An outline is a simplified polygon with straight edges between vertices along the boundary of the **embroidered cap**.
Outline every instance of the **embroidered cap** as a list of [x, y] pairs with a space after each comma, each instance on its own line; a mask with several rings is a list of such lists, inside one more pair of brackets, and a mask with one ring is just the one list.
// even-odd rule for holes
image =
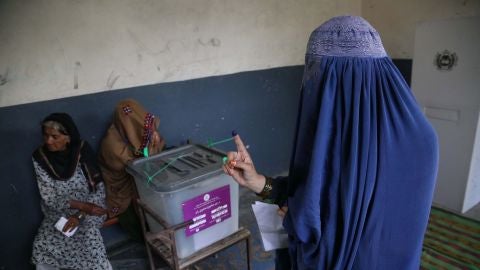
[[306, 56], [339, 56], [362, 57], [383, 57], [387, 56], [378, 33], [365, 19], [357, 16], [338, 16], [327, 21], [321, 25], [311, 33], [307, 48]]

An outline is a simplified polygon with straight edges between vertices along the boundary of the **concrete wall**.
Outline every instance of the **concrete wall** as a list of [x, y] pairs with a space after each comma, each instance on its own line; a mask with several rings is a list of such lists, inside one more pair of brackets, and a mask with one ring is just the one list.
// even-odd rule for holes
[[330, 17], [343, 14], [362, 15], [379, 30], [386, 48], [392, 58], [412, 59], [413, 55], [414, 33], [416, 24], [424, 20], [471, 16], [480, 14], [480, 0], [406, 1], [382, 0], [313, 0], [287, 1], [269, 0], [259, 1], [209, 0], [186, 1], [164, 0], [157, 1], [149, 0], [130, 1], [124, 0], [81, 1], [41, 0], [36, 1], [16, 0], [2, 0], [0, 6], [0, 107], [124, 88], [253, 70], [302, 64], [306, 41], [311, 30]]
[[327, 19], [338, 14], [361, 14], [361, 0], [306, 0], [292, 1], [264, 0], [260, 1], [212, 0], [179, 1], [175, 0], [88, 0], [84, 1], [64, 0], [2, 0], [0, 6], [0, 107], [124, 88], [246, 71], [302, 64], [308, 35], [314, 28]]

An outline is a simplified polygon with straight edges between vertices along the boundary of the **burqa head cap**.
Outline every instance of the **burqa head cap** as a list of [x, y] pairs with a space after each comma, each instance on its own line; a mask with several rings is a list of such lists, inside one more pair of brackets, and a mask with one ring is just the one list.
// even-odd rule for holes
[[365, 19], [357, 16], [339, 16], [330, 19], [321, 25], [311, 33], [307, 48], [306, 57], [338, 56], [343, 57], [383, 57], [387, 56], [378, 33]]

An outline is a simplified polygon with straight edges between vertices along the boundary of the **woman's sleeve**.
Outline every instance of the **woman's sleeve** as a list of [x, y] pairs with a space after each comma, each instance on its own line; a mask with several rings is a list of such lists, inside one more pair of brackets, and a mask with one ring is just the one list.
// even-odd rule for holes
[[[84, 161], [82, 165], [82, 171], [87, 181], [84, 181], [96, 185], [93, 189], [89, 188], [89, 192], [84, 200], [87, 202], [92, 203], [102, 208], [106, 209], [105, 194], [105, 188], [103, 178], [99, 167], [97, 163], [97, 159], [95, 154], [92, 148], [88, 142], [84, 141], [82, 152], [83, 157]], [[106, 219], [106, 215], [99, 216], [91, 215], [87, 215], [85, 221], [85, 222], [91, 226], [100, 227], [102, 226], [105, 219]]]
[[288, 177], [278, 177], [273, 179], [272, 180], [272, 189], [266, 199], [271, 201], [276, 204], [280, 206], [284, 206], [287, 199], [288, 193]]
[[90, 192], [88, 197], [88, 201], [97, 205], [104, 208], [106, 207], [105, 196], [105, 189], [104, 182], [101, 182], [97, 183], [95, 192]]
[[35, 172], [38, 186], [40, 195], [43, 203], [47, 208], [57, 211], [62, 211], [62, 212], [66, 210], [70, 207], [69, 202], [69, 198], [62, 196], [57, 195], [54, 187], [54, 183], [45, 170], [34, 160], [33, 161]]
[[[96, 205], [106, 209], [105, 196], [105, 191], [104, 184], [103, 182], [99, 182], [96, 186], [96, 191], [89, 194], [88, 202], [90, 202], [96, 204]], [[97, 216], [93, 216], [87, 215], [85, 219], [85, 222], [90, 225], [98, 228], [102, 227], [103, 223], [105, 220], [107, 215]]]

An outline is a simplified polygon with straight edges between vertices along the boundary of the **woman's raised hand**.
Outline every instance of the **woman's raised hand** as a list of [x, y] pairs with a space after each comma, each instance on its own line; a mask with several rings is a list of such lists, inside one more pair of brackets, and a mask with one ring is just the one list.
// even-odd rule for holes
[[240, 185], [248, 188], [253, 191], [257, 193], [261, 192], [265, 184], [266, 178], [262, 175], [257, 173], [252, 160], [244, 144], [239, 135], [234, 135], [234, 141], [237, 148], [237, 152], [227, 152], [227, 162], [223, 166], [224, 172], [232, 176], [236, 182]]

